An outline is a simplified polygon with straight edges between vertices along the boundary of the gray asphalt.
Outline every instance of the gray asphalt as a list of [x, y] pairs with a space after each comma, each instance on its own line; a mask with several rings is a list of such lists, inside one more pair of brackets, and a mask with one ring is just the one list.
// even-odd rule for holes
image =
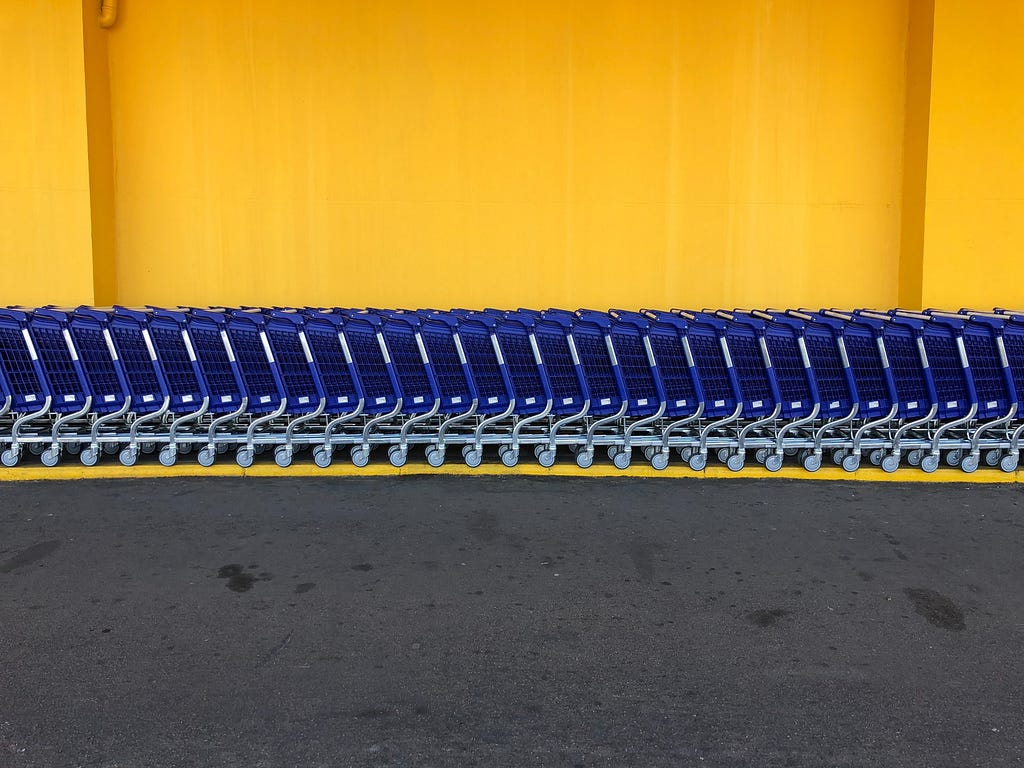
[[1024, 762], [1024, 491], [1013, 486], [887, 485], [787, 481], [617, 480], [440, 477], [396, 479], [190, 479], [0, 484], [0, 768], [181, 766], [267, 768], [287, 766], [1000, 766]]

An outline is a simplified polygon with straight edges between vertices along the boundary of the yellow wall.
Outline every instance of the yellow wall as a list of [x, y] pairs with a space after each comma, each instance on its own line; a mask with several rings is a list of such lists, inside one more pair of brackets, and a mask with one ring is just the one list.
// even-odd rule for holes
[[1024, 307], [1024, 3], [1016, 0], [936, 0], [928, 165], [924, 281], [924, 304]]
[[907, 3], [894, 0], [567, 0], [563, 1], [361, 0], [227, 0], [183, 5], [179, 0], [124, 1], [118, 26], [109, 34], [110, 98], [116, 178], [114, 198], [118, 300], [131, 303], [294, 303], [405, 305], [594, 305], [893, 304], [898, 292]]
[[0, 1], [0, 170], [0, 304], [87, 303], [93, 301], [93, 282], [83, 60], [81, 3], [77, 0], [35, 0], [28, 2]]

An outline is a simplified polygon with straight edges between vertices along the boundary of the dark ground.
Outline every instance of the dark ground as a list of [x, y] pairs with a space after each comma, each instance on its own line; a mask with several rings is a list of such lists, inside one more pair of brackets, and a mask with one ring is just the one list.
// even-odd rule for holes
[[1024, 492], [1016, 487], [764, 481], [440, 478], [392, 479], [184, 479], [0, 485], [0, 768], [87, 766], [313, 767], [328, 766], [998, 766], [1024, 763]]

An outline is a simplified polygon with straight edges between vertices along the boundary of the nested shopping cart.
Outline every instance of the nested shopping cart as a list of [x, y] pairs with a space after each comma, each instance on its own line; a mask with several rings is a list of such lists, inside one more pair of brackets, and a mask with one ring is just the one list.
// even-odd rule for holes
[[[0, 457], [4, 466], [13, 467], [20, 461], [25, 440], [42, 450], [43, 442], [34, 442], [51, 434], [43, 420], [52, 413], [78, 412], [86, 398], [82, 396], [73, 396], [70, 401], [65, 401], [62, 383], [58, 382], [61, 394], [59, 404], [55, 400], [48, 373], [39, 356], [35, 342], [29, 328], [29, 313], [16, 309], [1, 309], [0, 314], [0, 365], [3, 375], [3, 413], [4, 433], [0, 439], [6, 446]], [[81, 391], [81, 385], [76, 376], [75, 391]], [[58, 337], [61, 344], [65, 343], [58, 329]]]

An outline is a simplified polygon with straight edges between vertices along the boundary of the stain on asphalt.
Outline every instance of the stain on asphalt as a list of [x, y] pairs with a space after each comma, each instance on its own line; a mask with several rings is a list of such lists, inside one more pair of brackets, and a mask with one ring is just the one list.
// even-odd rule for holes
[[361, 563], [352, 566], [352, 570], [365, 572], [373, 570], [374, 566], [369, 563]]
[[0, 573], [7, 574], [17, 569], [34, 563], [45, 558], [60, 549], [61, 545], [60, 540], [49, 540], [32, 545], [18, 553], [0, 565]]
[[763, 608], [751, 612], [747, 615], [747, 619], [752, 623], [759, 627], [764, 628], [775, 626], [781, 618], [789, 615], [790, 611], [779, 608]]
[[961, 631], [965, 629], [964, 615], [962, 609], [950, 598], [930, 589], [924, 588], [905, 588], [905, 593], [912, 603], [916, 612], [923, 617], [931, 624], [942, 629], [953, 631]]
[[218, 578], [227, 580], [227, 588], [235, 592], [245, 592], [250, 590], [255, 582], [259, 580], [254, 575], [245, 572], [240, 564], [228, 564], [221, 567], [218, 571]]
[[301, 583], [296, 586], [294, 592], [297, 594], [302, 594], [310, 591], [315, 588], [316, 584], [312, 582], [307, 582], [305, 583]]

